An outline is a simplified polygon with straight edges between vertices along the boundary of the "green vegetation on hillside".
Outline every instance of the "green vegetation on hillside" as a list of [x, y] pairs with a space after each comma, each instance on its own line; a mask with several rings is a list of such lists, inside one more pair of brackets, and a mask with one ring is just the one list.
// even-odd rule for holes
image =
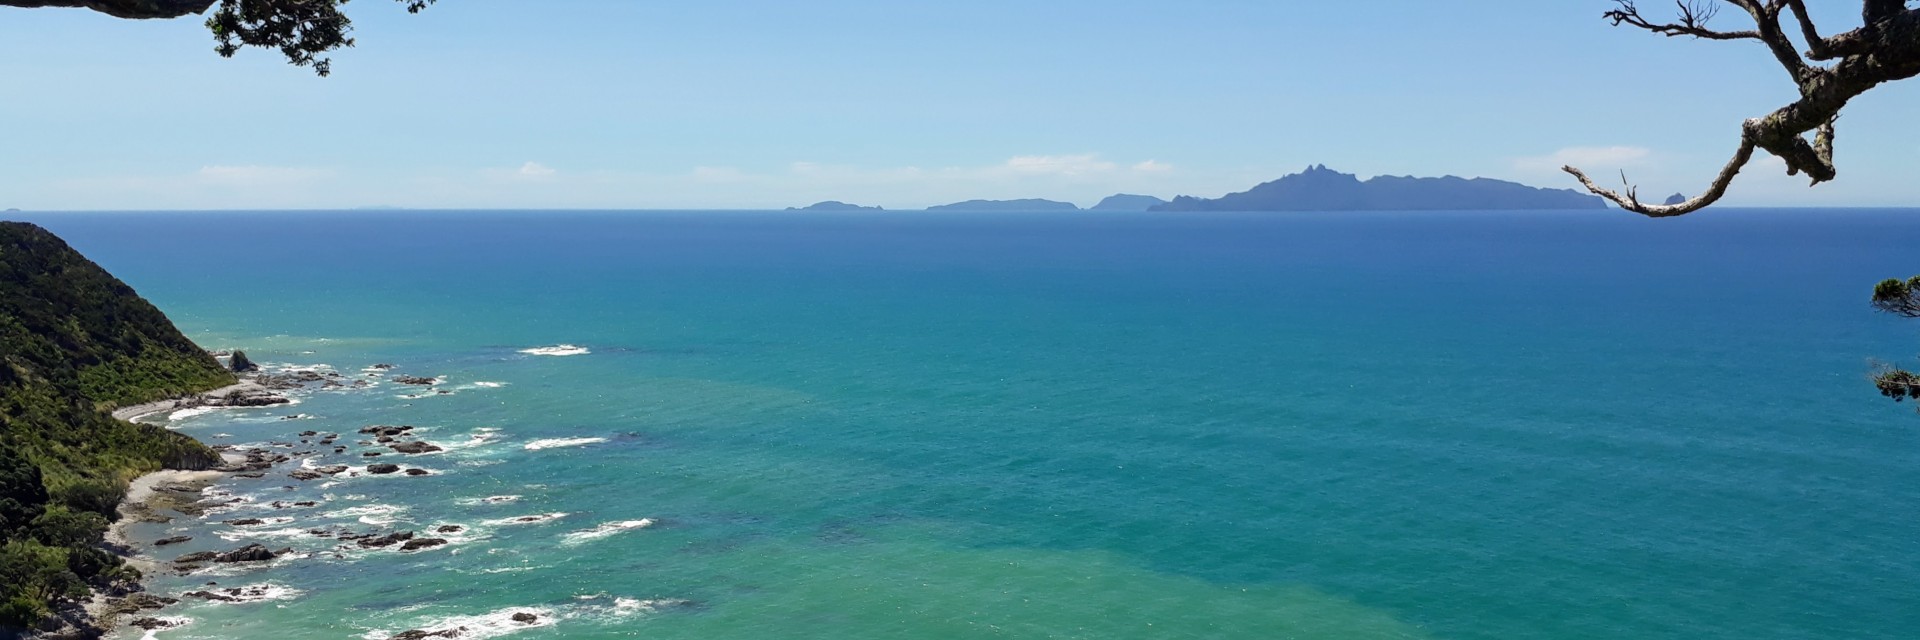
[[180, 396], [233, 383], [234, 377], [176, 329], [158, 309], [47, 230], [27, 223], [0, 222], [0, 627], [30, 626], [44, 619], [58, 600], [85, 596], [90, 585], [97, 586], [138, 576], [99, 546], [130, 478], [162, 468], [205, 468], [218, 463], [217, 454], [191, 438], [156, 427], [115, 420], [108, 412], [116, 406]]

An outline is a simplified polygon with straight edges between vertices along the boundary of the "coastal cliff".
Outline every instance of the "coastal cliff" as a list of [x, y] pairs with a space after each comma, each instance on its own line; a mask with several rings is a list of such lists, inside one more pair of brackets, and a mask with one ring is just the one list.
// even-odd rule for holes
[[101, 545], [130, 479], [158, 469], [205, 469], [220, 463], [219, 455], [200, 442], [165, 429], [116, 419], [109, 413], [114, 407], [187, 395], [232, 384], [237, 380], [219, 362], [183, 335], [159, 309], [46, 229], [28, 223], [0, 222], [0, 461], [0, 637], [29, 628], [53, 628], [79, 620], [76, 603], [95, 590], [122, 588], [140, 576]]

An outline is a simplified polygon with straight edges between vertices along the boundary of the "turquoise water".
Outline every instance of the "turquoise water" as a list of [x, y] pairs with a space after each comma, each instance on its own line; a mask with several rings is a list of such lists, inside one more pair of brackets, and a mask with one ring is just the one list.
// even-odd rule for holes
[[[1920, 211], [1714, 211], [1667, 222], [1613, 214], [1457, 213], [1297, 215], [816, 215], [725, 213], [436, 213], [104, 214], [33, 216], [140, 290], [206, 347], [246, 349], [257, 361], [328, 366], [353, 377], [375, 362], [447, 381], [430, 398], [387, 382], [366, 391], [309, 393], [297, 407], [184, 416], [172, 426], [213, 443], [290, 442], [295, 432], [406, 423], [453, 450], [407, 461], [437, 475], [296, 482], [279, 473], [220, 485], [255, 502], [229, 514], [136, 530], [140, 536], [195, 535], [174, 554], [259, 541], [317, 554], [242, 573], [156, 578], [156, 593], [267, 583], [288, 589], [279, 600], [170, 609], [194, 621], [159, 638], [370, 638], [449, 623], [517, 638], [1659, 638], [1913, 638], [1920, 615], [1920, 417], [1871, 391], [1869, 358], [1909, 359], [1920, 325], [1874, 314], [1864, 303], [1874, 281], [1920, 273]], [[473, 527], [447, 547], [421, 552], [327, 552], [334, 542], [303, 535], [246, 539], [216, 520], [249, 516], [295, 518], [260, 530]], [[565, 343], [591, 353], [555, 358], [520, 351]], [[270, 510], [269, 501], [324, 500], [318, 508]], [[543, 615], [534, 629], [504, 620], [522, 609]], [[487, 524], [523, 515], [561, 514], [545, 523]], [[363, 463], [357, 447], [314, 463]]]

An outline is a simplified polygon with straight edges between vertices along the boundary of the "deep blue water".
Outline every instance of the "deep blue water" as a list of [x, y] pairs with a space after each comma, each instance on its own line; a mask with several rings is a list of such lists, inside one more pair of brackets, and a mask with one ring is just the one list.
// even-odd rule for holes
[[[1875, 314], [1865, 303], [1875, 281], [1920, 273], [1920, 211], [1712, 211], [1664, 222], [1610, 213], [1082, 214], [1004, 215], [716, 213], [402, 212], [29, 214], [135, 287], [208, 348], [246, 348], [256, 359], [358, 372], [376, 361], [447, 379], [452, 395], [413, 399], [390, 383], [365, 392], [312, 394], [295, 408], [184, 417], [173, 426], [213, 442], [264, 442], [303, 429], [347, 431], [372, 423], [419, 425], [436, 442], [494, 439], [431, 458], [431, 478], [355, 478], [327, 488], [277, 477], [225, 486], [238, 494], [328, 500], [289, 528], [336, 521], [370, 528], [462, 523], [476, 532], [447, 549], [406, 556], [311, 558], [228, 579], [296, 588], [286, 601], [183, 609], [195, 622], [164, 637], [367, 637], [531, 606], [559, 619], [514, 637], [895, 637], [1708, 638], [1910, 638], [1920, 622], [1920, 416], [1872, 391], [1869, 359], [1912, 359], [1920, 324]], [[213, 519], [143, 530], [225, 544]], [[530, 357], [519, 350], [562, 343], [588, 347], [588, 356]], [[529, 513], [568, 513], [552, 523], [489, 526], [484, 521]], [[599, 537], [566, 536], [644, 517], [658, 524]], [[617, 606], [619, 599], [685, 599], [694, 606]], [[159, 577], [155, 591], [187, 589], [202, 577]], [[529, 450], [525, 444], [566, 437], [603, 441]], [[488, 495], [522, 495], [510, 506], [458, 502]], [[280, 541], [318, 550], [325, 540]]]

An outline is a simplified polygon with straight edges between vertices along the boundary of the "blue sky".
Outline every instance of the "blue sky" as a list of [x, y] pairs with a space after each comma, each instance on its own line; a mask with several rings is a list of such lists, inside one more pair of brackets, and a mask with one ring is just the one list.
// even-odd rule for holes
[[[1605, 25], [1606, 0], [1476, 0], [1472, 2], [1134, 1], [849, 1], [445, 0], [419, 16], [381, 0], [348, 4], [360, 45], [334, 55], [334, 76], [321, 79], [258, 49], [221, 60], [199, 19], [127, 22], [80, 10], [0, 8], [0, 209], [120, 209], [412, 207], [764, 208], [834, 199], [906, 209], [971, 198], [1044, 197], [1088, 205], [1111, 192], [1216, 196], [1319, 163], [1357, 174], [1488, 176], [1556, 187], [1574, 186], [1556, 167], [1568, 159], [1601, 176], [1625, 169], [1646, 195], [1698, 190], [1733, 151], [1740, 122], [1787, 103], [1794, 90], [1758, 43], [1669, 39]], [[1920, 104], [1920, 81], [1882, 87], [1852, 104], [1839, 131], [1840, 180], [1812, 190], [1765, 162], [1744, 173], [1727, 203], [1757, 206], [1920, 206], [1920, 136], [1909, 125]], [[1857, 20], [1857, 2], [1819, 2], [1823, 27], [1834, 32]]]

